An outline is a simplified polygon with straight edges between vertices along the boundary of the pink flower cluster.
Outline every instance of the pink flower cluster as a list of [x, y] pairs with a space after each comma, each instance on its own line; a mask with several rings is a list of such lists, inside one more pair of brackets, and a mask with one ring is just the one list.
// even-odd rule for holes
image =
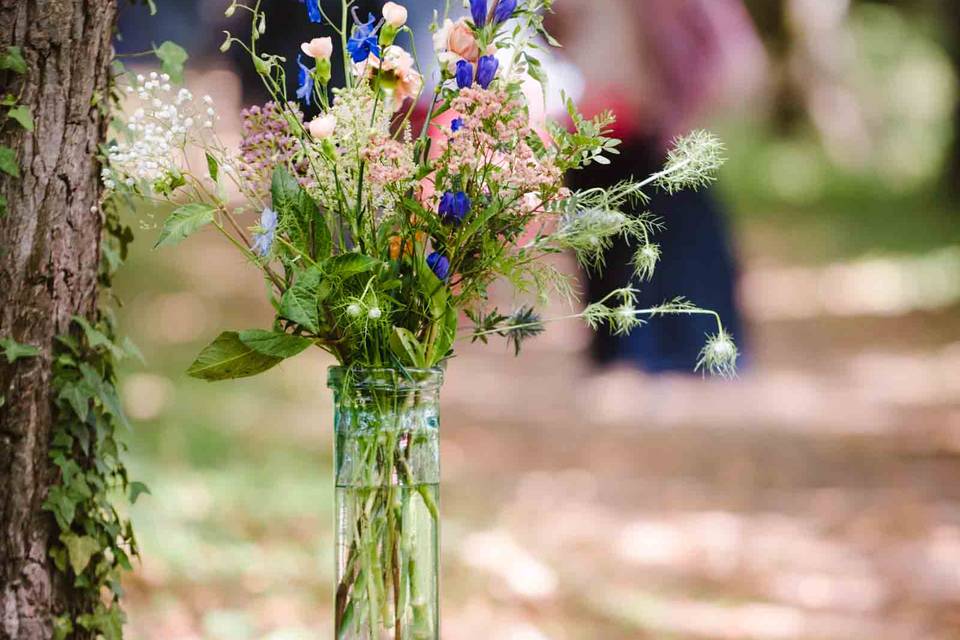
[[547, 158], [539, 158], [527, 141], [532, 132], [522, 103], [502, 88], [483, 89], [476, 86], [462, 89], [451, 105], [453, 111], [460, 114], [460, 126], [457, 131], [451, 131], [444, 160], [447, 169], [451, 175], [484, 175], [486, 184], [494, 183], [516, 192], [517, 197], [530, 193], [538, 193], [562, 183], [561, 171]]
[[[253, 106], [242, 111], [242, 137], [240, 145], [240, 173], [243, 180], [254, 188], [257, 193], [265, 194], [269, 192], [273, 171], [279, 165], [286, 165], [304, 184], [309, 167], [308, 160], [300, 155], [301, 145], [299, 139], [293, 134], [282, 110], [273, 102], [268, 102], [263, 107]], [[296, 103], [288, 103], [287, 107], [302, 123], [302, 113]]]
[[392, 184], [403, 183], [412, 179], [416, 169], [409, 146], [384, 134], [378, 134], [371, 138], [368, 145], [362, 152], [362, 158], [367, 161], [367, 177], [374, 184], [381, 187]]

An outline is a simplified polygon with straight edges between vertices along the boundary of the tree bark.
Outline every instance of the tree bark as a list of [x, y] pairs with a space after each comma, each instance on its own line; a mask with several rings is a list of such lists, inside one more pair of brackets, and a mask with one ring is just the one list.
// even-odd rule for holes
[[92, 316], [96, 305], [101, 228], [97, 150], [106, 133], [109, 71], [116, 0], [0, 0], [0, 48], [12, 45], [21, 47], [28, 69], [24, 76], [0, 72], [0, 93], [19, 95], [19, 102], [32, 108], [36, 130], [28, 133], [8, 123], [0, 142], [16, 150], [22, 177], [1, 176], [0, 191], [8, 200], [8, 215], [0, 220], [0, 336], [39, 347], [42, 355], [9, 364], [0, 356], [0, 392], [7, 401], [0, 409], [0, 639], [32, 640], [52, 637], [52, 618], [66, 609], [69, 590], [56, 573], [48, 553], [56, 524], [50, 514], [41, 510], [48, 486], [57, 478], [48, 457], [53, 418], [51, 376], [54, 337], [68, 331], [72, 315]]

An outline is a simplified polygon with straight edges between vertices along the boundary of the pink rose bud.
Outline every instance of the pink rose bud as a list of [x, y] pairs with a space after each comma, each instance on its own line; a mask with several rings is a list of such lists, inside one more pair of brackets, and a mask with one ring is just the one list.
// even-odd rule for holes
[[447, 47], [448, 51], [452, 52], [469, 61], [476, 62], [480, 55], [479, 45], [473, 32], [466, 19], [462, 19], [452, 25], [448, 35]]
[[386, 23], [396, 29], [398, 29], [406, 24], [408, 17], [408, 12], [405, 7], [394, 2], [388, 2], [384, 5], [382, 13]]
[[331, 37], [323, 37], [321, 38], [315, 38], [308, 42], [301, 44], [301, 49], [303, 53], [318, 60], [329, 60], [333, 51], [333, 45]]
[[320, 116], [312, 120], [308, 126], [310, 132], [313, 137], [317, 139], [325, 139], [330, 137], [334, 132], [336, 125], [336, 118], [329, 114], [324, 116]]

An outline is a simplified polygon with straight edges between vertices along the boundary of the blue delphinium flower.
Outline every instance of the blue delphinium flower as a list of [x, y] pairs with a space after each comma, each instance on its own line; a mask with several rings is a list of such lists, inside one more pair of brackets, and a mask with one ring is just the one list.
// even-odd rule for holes
[[306, 6], [309, 20], [314, 23], [322, 23], [322, 15], [319, 6], [319, 0], [300, 0], [301, 4], [305, 4]]
[[296, 98], [303, 100], [305, 104], [309, 104], [313, 91], [314, 82], [313, 75], [313, 71], [307, 67], [302, 62], [302, 56], [298, 55], [297, 59], [297, 63], [299, 67], [298, 80], [298, 88], [296, 92]]
[[461, 191], [455, 193], [451, 191], [447, 191], [442, 195], [439, 206], [438, 212], [441, 219], [444, 223], [459, 225], [470, 211], [472, 204], [470, 199], [467, 194]]
[[451, 131], [455, 133], [456, 132], [463, 128], [463, 118], [455, 118], [451, 123]]
[[275, 238], [278, 217], [275, 211], [268, 207], [263, 209], [260, 219], [260, 225], [261, 231], [254, 234], [253, 238], [254, 242], [252, 248], [256, 253], [262, 257], [266, 257], [269, 253]]
[[379, 57], [380, 53], [377, 31], [375, 24], [376, 19], [373, 14], [369, 14], [368, 22], [363, 24], [358, 24], [355, 28], [352, 36], [347, 43], [347, 48], [353, 61], [357, 63], [365, 61], [369, 58], [370, 54]]
[[450, 263], [448, 258], [437, 252], [432, 252], [426, 259], [427, 264], [434, 274], [441, 280], [446, 280], [449, 275], [450, 267]]
[[474, 68], [472, 64], [466, 60], [459, 60], [456, 65], [456, 71], [455, 76], [458, 87], [462, 89], [472, 86], [474, 77]]
[[478, 61], [476, 78], [478, 83], [482, 88], [487, 89], [495, 77], [499, 66], [499, 60], [494, 56], [482, 56]]
[[517, 4], [517, 0], [500, 0], [498, 3], [494, 12], [494, 21], [498, 24], [509, 20], [513, 15], [516, 9]]
[[487, 0], [470, 0], [470, 8], [473, 21], [476, 26], [481, 28], [485, 26], [487, 17]]

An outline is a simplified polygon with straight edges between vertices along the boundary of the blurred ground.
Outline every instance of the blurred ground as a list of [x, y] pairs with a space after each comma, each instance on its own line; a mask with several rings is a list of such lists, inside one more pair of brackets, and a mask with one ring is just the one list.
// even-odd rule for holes
[[[738, 381], [727, 383], [688, 378], [651, 379], [625, 370], [599, 375], [588, 368], [582, 355], [587, 335], [576, 325], [556, 325], [517, 361], [502, 343], [483, 349], [465, 345], [451, 364], [443, 398], [443, 637], [450, 640], [791, 639], [947, 640], [960, 637], [960, 233], [956, 208], [834, 176], [814, 153], [733, 131], [727, 133], [732, 158], [723, 182], [727, 199], [736, 205], [738, 241], [745, 262], [741, 296], [750, 321], [752, 362]], [[137, 425], [130, 437], [132, 473], [152, 488], [132, 512], [143, 547], [143, 563], [127, 582], [130, 638], [141, 640], [295, 640], [330, 637], [332, 572], [332, 419], [323, 356], [308, 353], [253, 381], [204, 384], [182, 374], [197, 351], [223, 328], [266, 327], [272, 318], [256, 276], [228, 246], [206, 233], [172, 250], [152, 252], [155, 220], [144, 213], [131, 262], [120, 275], [121, 325], [142, 348], [148, 365], [130, 365], [123, 378], [124, 400]], [[228, 89], [224, 76], [210, 76], [200, 84]]]

